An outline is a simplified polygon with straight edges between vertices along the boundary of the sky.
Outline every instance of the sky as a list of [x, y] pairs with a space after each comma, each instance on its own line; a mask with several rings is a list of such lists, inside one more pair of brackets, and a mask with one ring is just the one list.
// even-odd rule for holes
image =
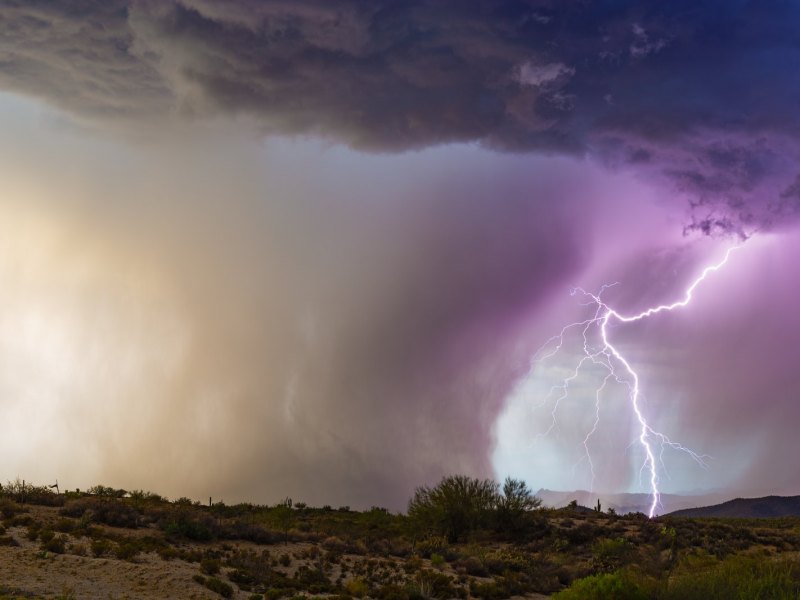
[[698, 287], [690, 306], [610, 331], [641, 379], [641, 407], [654, 428], [707, 459], [705, 469], [680, 450], [666, 449], [658, 465], [660, 489], [671, 494], [721, 491], [733, 496], [799, 493], [800, 407], [798, 290], [800, 270], [800, 5], [791, 1], [706, 1], [420, 0], [416, 1], [230, 0], [0, 0], [0, 480], [19, 478], [73, 489], [99, 484], [194, 498], [273, 503], [287, 496], [310, 503], [403, 509], [414, 488], [448, 474], [525, 479], [532, 488], [646, 492], [638, 434], [624, 384], [604, 389], [589, 465], [583, 440], [593, 423], [600, 370], [585, 368], [556, 408], [549, 390], [569, 376], [582, 348], [572, 337], [546, 361], [536, 352], [566, 324], [590, 317], [593, 309], [570, 289], [600, 290], [608, 305], [630, 313], [679, 298], [702, 270], [737, 245], [728, 263]]

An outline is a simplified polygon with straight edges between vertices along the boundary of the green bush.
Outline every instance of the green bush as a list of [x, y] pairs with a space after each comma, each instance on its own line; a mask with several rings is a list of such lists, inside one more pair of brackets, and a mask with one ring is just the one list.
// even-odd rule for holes
[[686, 571], [680, 568], [670, 580], [666, 590], [658, 600], [747, 600], [752, 599], [785, 600], [796, 600], [800, 595], [800, 563], [787, 559], [775, 561], [769, 558], [732, 557], [721, 562], [709, 569]]
[[554, 600], [648, 600], [653, 598], [652, 591], [637, 583], [631, 576], [621, 572], [596, 575], [577, 580], [567, 589], [553, 595]]
[[513, 479], [509, 477], [504, 481], [502, 494], [498, 497], [496, 505], [496, 524], [497, 530], [510, 536], [519, 536], [523, 534], [534, 525], [535, 520], [529, 518], [531, 511], [541, 506], [541, 500], [533, 494], [524, 481]]
[[362, 578], [355, 578], [347, 582], [345, 586], [346, 591], [351, 595], [357, 598], [361, 598], [367, 595], [369, 591], [369, 587], [366, 581]]
[[429, 531], [447, 536], [449, 541], [454, 542], [479, 529], [488, 527], [495, 507], [499, 499], [498, 484], [490, 479], [482, 480], [459, 475], [445, 477], [433, 488], [423, 486], [416, 489], [408, 507], [408, 516], [418, 530]]
[[210, 541], [216, 537], [215, 525], [213, 517], [199, 511], [182, 507], [177, 510], [171, 511], [161, 519], [160, 524], [161, 528], [168, 536], [177, 537], [181, 537], [196, 541]]
[[433, 553], [430, 557], [431, 565], [437, 568], [441, 568], [445, 562], [445, 558], [440, 554]]
[[219, 594], [225, 598], [232, 598], [234, 590], [231, 585], [215, 577], [210, 577], [204, 580], [204, 584], [206, 588]]
[[613, 572], [628, 564], [635, 557], [635, 549], [633, 545], [625, 539], [620, 537], [616, 539], [602, 539], [595, 543], [592, 549], [593, 557], [592, 562], [597, 572]]

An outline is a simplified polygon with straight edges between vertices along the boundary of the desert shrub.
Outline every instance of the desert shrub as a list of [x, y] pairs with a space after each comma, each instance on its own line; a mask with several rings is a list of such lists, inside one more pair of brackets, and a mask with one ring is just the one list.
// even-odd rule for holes
[[19, 544], [15, 538], [9, 535], [0, 535], [0, 546], [19, 546]]
[[666, 590], [659, 596], [659, 600], [743, 600], [747, 599], [796, 600], [800, 595], [800, 563], [787, 559], [777, 561], [768, 558], [732, 557], [703, 570], [694, 569], [690, 570], [680, 569], [670, 580]]
[[451, 542], [455, 542], [478, 529], [487, 527], [490, 523], [492, 512], [498, 500], [498, 484], [490, 480], [480, 480], [461, 475], [444, 477], [434, 488], [423, 486], [416, 489], [408, 507], [408, 515], [417, 530], [431, 532], [446, 536]]
[[510, 572], [522, 572], [527, 570], [531, 565], [529, 556], [509, 549], [507, 550], [497, 550], [487, 554], [484, 558], [484, 564], [491, 574], [498, 575]]
[[122, 502], [108, 501], [110, 502], [95, 502], [92, 508], [92, 520], [101, 523], [114, 527], [127, 528], [137, 528], [138, 524], [138, 512], [131, 506]]
[[23, 507], [16, 502], [11, 499], [3, 497], [4, 498], [0, 498], [0, 514], [4, 519], [8, 519], [22, 512], [23, 512]]
[[206, 588], [217, 593], [225, 598], [233, 598], [234, 588], [229, 584], [215, 577], [210, 577], [205, 579], [204, 584]]
[[407, 590], [410, 598], [416, 600], [434, 598], [440, 599], [461, 598], [465, 598], [467, 594], [465, 589], [454, 584], [453, 578], [445, 574], [430, 570], [422, 569], [408, 584]]
[[530, 518], [530, 511], [541, 506], [541, 500], [535, 496], [523, 481], [507, 477], [503, 485], [502, 494], [498, 497], [496, 505], [495, 523], [498, 531], [511, 536], [519, 536], [523, 534], [534, 524], [534, 520]]
[[289, 534], [281, 536], [276, 533], [261, 526], [251, 523], [237, 520], [230, 523], [225, 524], [217, 530], [217, 534], [220, 539], [235, 540], [244, 540], [259, 544], [272, 544], [280, 541], [281, 537], [286, 538]]
[[171, 560], [177, 558], [179, 555], [179, 551], [173, 547], [168, 545], [158, 548], [156, 551], [159, 557], [163, 560]]
[[446, 537], [440, 536], [430, 536], [416, 543], [415, 548], [416, 552], [421, 556], [428, 559], [433, 553], [440, 554], [445, 553], [448, 547], [448, 541]]
[[8, 482], [4, 485], [0, 487], [0, 496], [21, 503], [48, 506], [59, 506], [63, 505], [64, 500], [63, 496], [58, 495], [48, 486], [39, 486], [24, 482], [17, 478], [14, 482]]
[[62, 518], [57, 520], [53, 527], [54, 530], [63, 533], [68, 533], [72, 532], [75, 528], [75, 523], [72, 519]]
[[39, 538], [40, 528], [39, 524], [32, 523], [27, 526], [26, 538], [30, 541], [35, 541]]
[[272, 568], [270, 556], [266, 551], [259, 554], [253, 551], [246, 551], [242, 550], [234, 553], [227, 560], [226, 565], [234, 569], [229, 573], [228, 578], [245, 590], [249, 590], [256, 586], [282, 589], [298, 587], [294, 581]]
[[409, 556], [413, 549], [412, 545], [405, 539], [400, 539], [398, 540], [392, 539], [388, 541], [388, 553], [392, 556], [404, 558]]
[[63, 535], [59, 535], [50, 538], [49, 540], [45, 542], [43, 537], [41, 546], [42, 550], [59, 554], [63, 554], [66, 549], [66, 544], [67, 538]]
[[345, 586], [345, 590], [351, 595], [357, 598], [361, 598], [367, 595], [369, 591], [369, 584], [362, 578], [359, 577], [349, 580]]
[[259, 584], [258, 578], [254, 576], [246, 570], [238, 569], [234, 569], [228, 573], [228, 579], [239, 586], [239, 588], [245, 591], [251, 591], [253, 587]]
[[470, 586], [470, 592], [471, 596], [485, 600], [498, 600], [509, 597], [504, 587], [494, 581], [486, 582], [475, 582], [473, 581]]
[[304, 565], [299, 567], [293, 578], [299, 588], [312, 594], [330, 593], [335, 591], [335, 586], [333, 586], [323, 572], [319, 569], [313, 568]]
[[90, 547], [93, 557], [101, 557], [110, 553], [113, 547], [112, 542], [106, 539], [100, 538], [92, 540]]
[[203, 573], [209, 575], [215, 575], [219, 573], [220, 569], [220, 562], [218, 559], [208, 558], [203, 558], [200, 563], [200, 568]]
[[182, 560], [186, 562], [194, 563], [198, 563], [202, 560], [203, 556], [201, 551], [192, 549], [177, 549], [177, 557]]
[[55, 537], [55, 532], [48, 528], [39, 530], [39, 538], [42, 543], [45, 544], [51, 541]]
[[127, 491], [123, 489], [116, 489], [108, 486], [100, 485], [95, 485], [87, 490], [87, 493], [94, 496], [98, 496], [108, 498], [114, 498], [119, 499], [124, 497], [127, 495]]
[[653, 598], [652, 590], [647, 589], [639, 583], [631, 576], [622, 572], [616, 572], [591, 576], [576, 580], [569, 588], [558, 593], [553, 596], [554, 600], [648, 600]]
[[469, 575], [479, 577], [487, 577], [489, 573], [482, 560], [475, 556], [470, 556], [457, 562], [456, 567], [464, 570]]
[[114, 554], [118, 559], [131, 561], [135, 559], [142, 549], [141, 545], [135, 540], [128, 540], [118, 545], [114, 550]]
[[77, 527], [75, 534], [79, 533], [84, 537], [92, 539], [97, 539], [106, 537], [106, 533], [105, 530], [99, 527], [91, 525], [79, 525], [78, 529]]
[[441, 568], [445, 562], [445, 557], [440, 554], [433, 553], [430, 557], [431, 565], [437, 568]]
[[143, 503], [147, 502], [154, 503], [162, 502], [164, 499], [160, 495], [153, 493], [149, 491], [139, 490], [134, 490], [129, 493], [130, 499], [136, 503]]
[[31, 525], [34, 521], [30, 514], [18, 514], [10, 518], [4, 520], [3, 523], [6, 527], [21, 526], [26, 526]]
[[590, 523], [584, 522], [563, 531], [562, 534], [570, 544], [578, 546], [586, 544], [598, 538], [599, 534], [598, 528]]
[[593, 554], [592, 563], [596, 571], [601, 572], [612, 572], [617, 570], [631, 561], [635, 555], [635, 548], [630, 542], [623, 538], [605, 539], [600, 540], [594, 544], [592, 550]]
[[347, 549], [347, 544], [337, 536], [331, 536], [323, 540], [321, 544], [324, 549], [334, 552], [344, 553]]
[[386, 583], [377, 589], [372, 596], [378, 600], [409, 600], [410, 597], [408, 589], [401, 586], [395, 583]]
[[181, 508], [169, 512], [163, 516], [159, 523], [161, 529], [165, 532], [167, 536], [184, 538], [196, 541], [211, 541], [216, 535], [214, 518], [209, 515], [195, 510]]
[[76, 594], [73, 588], [64, 584], [60, 594], [54, 597], [54, 600], [77, 600]]
[[80, 518], [87, 516], [92, 522], [105, 524], [113, 527], [128, 528], [137, 528], [139, 515], [135, 508], [123, 501], [103, 498], [83, 498], [69, 502], [61, 509], [60, 514], [67, 517]]

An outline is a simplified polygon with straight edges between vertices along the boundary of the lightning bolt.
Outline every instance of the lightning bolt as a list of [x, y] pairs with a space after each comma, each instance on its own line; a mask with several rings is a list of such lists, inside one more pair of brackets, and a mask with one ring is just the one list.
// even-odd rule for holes
[[[581, 369], [588, 363], [600, 366], [607, 373], [595, 394], [595, 416], [592, 426], [583, 441], [584, 457], [588, 463], [593, 487], [595, 477], [594, 466], [589, 448], [590, 439], [596, 433], [600, 419], [601, 397], [610, 379], [628, 388], [628, 396], [632, 411], [638, 425], [638, 441], [645, 455], [640, 471], [640, 477], [647, 472], [651, 499], [648, 516], [653, 517], [660, 503], [658, 463], [663, 464], [663, 452], [666, 447], [687, 453], [704, 468], [707, 456], [699, 455], [652, 428], [649, 424], [640, 403], [642, 395], [639, 375], [629, 361], [612, 342], [609, 335], [609, 325], [613, 320], [623, 324], [640, 321], [664, 312], [669, 312], [685, 307], [691, 303], [695, 290], [712, 274], [726, 265], [732, 253], [741, 247], [740, 244], [729, 247], [720, 261], [706, 267], [685, 291], [682, 298], [670, 304], [662, 304], [648, 308], [638, 314], [626, 315], [607, 305], [602, 298], [603, 291], [617, 284], [606, 284], [596, 293], [590, 293], [581, 288], [571, 288], [570, 295], [579, 295], [587, 300], [584, 304], [595, 307], [594, 314], [589, 318], [566, 325], [558, 334], [550, 338], [534, 355], [534, 365], [553, 357], [561, 351], [567, 336], [572, 330], [580, 328], [582, 339], [582, 354], [576, 366], [560, 384], [553, 386], [548, 394], [537, 406], [543, 408], [555, 395], [549, 427], [536, 437], [546, 436], [558, 427], [557, 414], [560, 403], [569, 396], [569, 387], [580, 375]], [[595, 348], [590, 341], [590, 334], [593, 328], [599, 332], [599, 344]], [[661, 445], [657, 460], [654, 448], [657, 443]]]

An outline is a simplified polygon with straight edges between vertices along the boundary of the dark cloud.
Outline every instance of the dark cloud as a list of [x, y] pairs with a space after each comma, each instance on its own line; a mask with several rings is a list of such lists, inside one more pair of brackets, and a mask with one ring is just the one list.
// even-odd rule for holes
[[795, 178], [800, 128], [800, 46], [797, 33], [800, 6], [786, 1], [565, 2], [549, 0], [370, 2], [207, 0], [32, 0], [1, 0], [0, 11], [0, 86], [39, 96], [95, 121], [155, 121], [220, 114], [248, 116], [263, 133], [320, 135], [366, 150], [397, 151], [453, 142], [475, 141], [501, 150], [589, 152], [611, 163], [634, 164], [656, 177], [665, 177], [695, 205], [694, 220], [702, 230], [712, 221], [742, 232], [773, 226], [785, 217], [781, 194]]
[[74, 2], [51, 2], [47, 1], [19, 2], [3, 0], [0, 6], [0, 83], [5, 89], [39, 96], [75, 113], [98, 119], [145, 118], [169, 109], [171, 96], [167, 81], [145, 61], [131, 52], [136, 38], [128, 23], [128, 2], [116, 0], [105, 2], [80, 1]]

